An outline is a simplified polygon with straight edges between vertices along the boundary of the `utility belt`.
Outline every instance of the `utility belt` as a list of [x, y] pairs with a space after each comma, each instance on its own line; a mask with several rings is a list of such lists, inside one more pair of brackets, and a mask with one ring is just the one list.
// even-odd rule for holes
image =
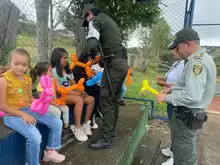
[[117, 53], [113, 53], [105, 54], [103, 58], [103, 60], [107, 63], [109, 63], [113, 60], [122, 58], [123, 59], [127, 60], [128, 59], [127, 52], [125, 47], [123, 47], [122, 50], [117, 51]]
[[203, 123], [207, 121], [208, 117], [206, 112], [202, 109], [194, 108], [189, 108], [181, 106], [176, 106], [175, 108], [175, 105], [173, 109], [176, 113], [176, 118], [182, 120], [186, 126], [190, 128], [191, 129], [201, 129], [203, 125]]

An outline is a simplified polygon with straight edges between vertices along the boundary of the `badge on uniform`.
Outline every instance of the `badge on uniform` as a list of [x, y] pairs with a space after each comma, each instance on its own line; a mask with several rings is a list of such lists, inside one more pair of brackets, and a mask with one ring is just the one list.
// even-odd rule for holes
[[195, 76], [199, 75], [202, 71], [203, 70], [203, 66], [199, 64], [195, 65], [193, 65], [193, 73]]

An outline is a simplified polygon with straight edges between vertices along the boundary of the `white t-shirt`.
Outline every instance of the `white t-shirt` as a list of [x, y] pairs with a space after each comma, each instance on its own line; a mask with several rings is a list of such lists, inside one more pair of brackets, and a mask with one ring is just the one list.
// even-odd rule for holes
[[92, 70], [96, 70], [98, 72], [103, 72], [104, 68], [102, 68], [97, 64], [93, 65], [91, 67]]
[[182, 61], [176, 61], [168, 72], [166, 73], [165, 78], [166, 82], [170, 83], [171, 84], [176, 84], [177, 80], [178, 80], [183, 70], [184, 66], [184, 60], [180, 60]]

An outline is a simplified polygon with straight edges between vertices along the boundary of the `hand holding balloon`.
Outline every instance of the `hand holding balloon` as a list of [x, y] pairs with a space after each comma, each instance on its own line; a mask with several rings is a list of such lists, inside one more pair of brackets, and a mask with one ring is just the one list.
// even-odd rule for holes
[[159, 92], [151, 87], [149, 85], [148, 80], [143, 80], [142, 85], [142, 87], [140, 93], [141, 93], [146, 90], [148, 90], [148, 91], [156, 96], [160, 93]]
[[70, 65], [70, 69], [73, 69], [76, 65], [81, 67], [85, 68], [86, 73], [88, 77], [92, 77], [92, 71], [90, 65], [91, 67], [91, 62], [89, 61], [85, 64], [86, 63], [79, 62], [77, 56], [74, 54], [73, 53], [71, 58], [72, 60], [72, 64]]
[[84, 78], [81, 78], [78, 83], [72, 86], [67, 88], [63, 87], [60, 87], [56, 90], [61, 94], [61, 98], [59, 98], [55, 100], [58, 105], [65, 105], [66, 96], [69, 94], [67, 93], [69, 93], [75, 89], [77, 89], [82, 92], [84, 91], [84, 86], [83, 84], [85, 80]]
[[0, 111], [0, 117], [3, 117], [5, 115], [3, 111]]
[[92, 86], [96, 84], [100, 81], [101, 81], [102, 76], [102, 72], [97, 72], [96, 76], [93, 77], [93, 78], [86, 81], [86, 85], [88, 86]]
[[35, 99], [32, 104], [31, 106], [31, 110], [34, 112], [39, 113], [37, 114], [43, 115], [48, 112], [48, 108], [50, 103], [52, 100], [53, 93], [51, 89], [52, 85], [52, 81], [50, 77], [47, 75], [43, 75], [42, 77], [41, 75], [40, 82], [41, 86], [43, 89], [43, 90], [39, 99]]

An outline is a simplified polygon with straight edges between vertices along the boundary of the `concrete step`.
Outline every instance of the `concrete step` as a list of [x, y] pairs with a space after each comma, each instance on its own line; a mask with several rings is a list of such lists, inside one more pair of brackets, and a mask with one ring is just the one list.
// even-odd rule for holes
[[[120, 115], [118, 123], [116, 130], [117, 137], [114, 141], [113, 149], [100, 150], [96, 151], [92, 150], [87, 147], [89, 142], [77, 142], [74, 138], [73, 142], [60, 151], [66, 155], [66, 160], [60, 165], [129, 165], [132, 161], [134, 153], [140, 140], [145, 133], [145, 127], [148, 121], [148, 111], [140, 111], [140, 105], [129, 105], [124, 107], [120, 107]], [[96, 140], [99, 136], [101, 130], [95, 130], [92, 137], [90, 137], [89, 141]], [[99, 123], [100, 125], [100, 120]], [[53, 163], [48, 163], [51, 164]]]

